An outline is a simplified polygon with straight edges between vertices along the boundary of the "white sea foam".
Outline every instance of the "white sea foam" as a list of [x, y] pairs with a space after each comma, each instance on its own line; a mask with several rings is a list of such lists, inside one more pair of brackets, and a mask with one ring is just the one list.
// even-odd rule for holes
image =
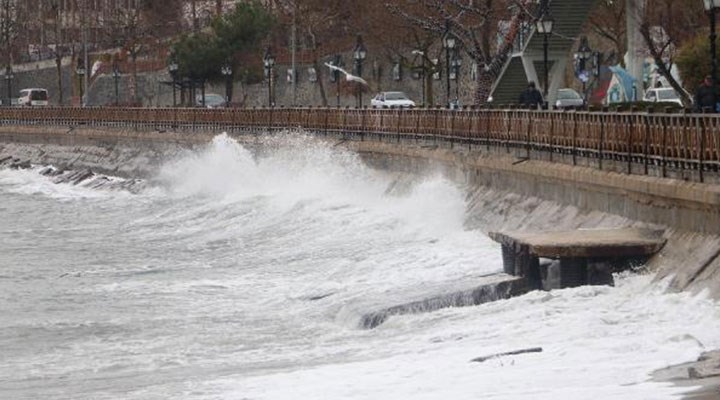
[[[590, 287], [527, 294], [521, 297], [475, 307], [445, 309], [431, 313], [393, 316], [373, 331], [356, 328], [364, 306], [393, 306], [425, 290], [471, 284], [480, 275], [501, 270], [500, 248], [481, 233], [463, 229], [465, 206], [462, 190], [437, 175], [417, 180], [404, 190], [393, 190], [398, 178], [370, 170], [353, 154], [302, 134], [290, 133], [267, 139], [269, 145], [258, 154], [221, 134], [208, 147], [166, 163], [151, 182], [158, 186], [135, 195], [104, 191], [89, 199], [85, 188], [62, 186], [62, 196], [54, 196], [48, 180], [31, 171], [0, 171], [0, 209], [6, 217], [0, 227], [0, 362], [0, 398], [189, 399], [480, 399], [674, 399], [680, 389], [649, 380], [649, 373], [664, 366], [694, 359], [702, 350], [720, 347], [720, 307], [701, 295], [667, 294], [647, 276], [625, 274], [617, 277], [618, 287]], [[473, 357], [537, 346], [544, 351], [471, 363]]]

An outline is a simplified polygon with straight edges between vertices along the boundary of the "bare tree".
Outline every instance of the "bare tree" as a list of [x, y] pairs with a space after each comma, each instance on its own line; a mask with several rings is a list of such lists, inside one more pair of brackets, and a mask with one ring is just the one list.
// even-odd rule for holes
[[13, 62], [12, 56], [15, 44], [18, 37], [22, 22], [18, 14], [18, 8], [14, 0], [0, 0], [0, 46], [6, 54], [6, 64], [9, 65]]
[[626, 5], [625, 0], [601, 0], [589, 19], [591, 29], [603, 40], [609, 42], [614, 50], [610, 56], [619, 62], [624, 64], [624, 56], [627, 51], [627, 26], [625, 13], [626, 9]]
[[107, 18], [102, 29], [106, 36], [107, 44], [123, 48], [128, 54], [132, 63], [131, 88], [131, 97], [137, 102], [137, 61], [139, 56], [160, 43], [164, 38], [177, 33], [180, 28], [181, 11], [180, 0], [137, 0], [133, 6], [127, 7], [117, 7], [111, 10], [111, 14]]
[[[483, 104], [487, 101], [492, 84], [496, 80], [509, 56], [523, 22], [533, 17], [530, 8], [535, 1], [528, 0], [507, 0], [503, 1], [483, 0], [478, 1], [446, 0], [426, 0], [422, 2], [406, 0], [386, 3], [387, 8], [394, 14], [401, 17], [433, 35], [439, 39], [449, 34], [454, 36], [460, 43], [460, 47], [477, 65], [485, 67], [480, 69], [474, 99], [476, 104]], [[495, 49], [491, 44], [497, 34], [497, 23], [501, 20], [510, 21], [509, 28], [500, 44]]]
[[655, 0], [652, 7], [646, 7], [643, 13], [641, 13], [640, 32], [650, 55], [653, 59], [658, 69], [658, 73], [663, 76], [682, 99], [684, 104], [689, 105], [691, 101], [687, 93], [682, 86], [671, 73], [679, 46], [686, 41], [694, 36], [698, 26], [702, 26], [704, 17], [702, 8], [699, 2], [688, 0]]

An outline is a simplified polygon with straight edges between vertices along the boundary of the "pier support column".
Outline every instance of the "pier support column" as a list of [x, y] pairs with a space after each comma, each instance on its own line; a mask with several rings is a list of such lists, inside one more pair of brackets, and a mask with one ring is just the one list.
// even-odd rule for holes
[[587, 269], [587, 260], [583, 258], [560, 258], [560, 287], [562, 288], [575, 287], [587, 284], [587, 278], [588, 274]]
[[539, 258], [531, 253], [528, 246], [520, 245], [512, 246], [502, 245], [503, 269], [506, 274], [527, 278], [528, 286], [531, 290], [540, 289], [542, 286], [540, 274]]

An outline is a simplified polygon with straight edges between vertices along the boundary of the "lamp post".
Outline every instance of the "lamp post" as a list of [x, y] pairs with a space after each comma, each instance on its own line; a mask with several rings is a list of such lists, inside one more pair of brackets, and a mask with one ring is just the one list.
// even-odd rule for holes
[[587, 62], [593, 57], [593, 53], [590, 47], [589, 48], [587, 37], [582, 36], [580, 44], [575, 56], [578, 61], [578, 67], [579, 77], [582, 83], [583, 101], [585, 103], [587, 98], [586, 87], [586, 83], [588, 79], [587, 75], [585, 72], [587, 69]]
[[173, 107], [177, 107], [176, 88], [178, 80], [178, 72], [179, 68], [178, 64], [174, 58], [170, 58], [172, 59], [168, 65], [168, 71], [171, 77], [172, 81], [173, 104]]
[[86, 70], [84, 64], [80, 58], [76, 69], [76, 73], [78, 77], [79, 81], [80, 107], [84, 106], [83, 95], [84, 97], [83, 88], [83, 84], [84, 80], [83, 79], [86, 73]]
[[5, 72], [5, 77], [6, 83], [8, 90], [8, 106], [12, 106], [12, 81], [14, 78], [14, 74], [11, 66], [7, 64]]
[[425, 68], [425, 54], [423, 51], [419, 50], [414, 50], [413, 49], [412, 54], [419, 55], [421, 58], [421, 65], [420, 76], [422, 88], [422, 103], [423, 107], [425, 106], [426, 98], [426, 90], [425, 73], [426, 75]]
[[460, 68], [462, 64], [462, 60], [459, 56], [457, 50], [455, 50], [452, 57], [451, 64], [455, 78], [455, 95], [454, 106], [455, 108], [459, 107], [459, 86], [460, 86], [459, 82]]
[[117, 62], [116, 60], [113, 64], [113, 71], [112, 73], [114, 81], [115, 97], [115, 106], [119, 106], [119, 88], [120, 70]]
[[226, 91], [226, 107], [229, 107], [232, 100], [232, 78], [233, 72], [232, 67], [229, 63], [224, 65], [221, 69], [221, 74], [225, 77]]
[[[363, 63], [366, 58], [367, 54], [367, 50], [363, 43], [361, 35], [358, 35], [356, 45], [354, 49], [353, 56], [356, 66], [357, 77], [362, 77], [362, 69]], [[362, 109], [362, 87], [358, 85], [358, 97], [359, 95], [358, 107]]]
[[449, 26], [450, 28], [449, 20], [446, 21], [445, 33], [443, 39], [443, 43], [445, 48], [446, 62], [446, 103], [449, 107], [450, 103], [450, 52], [455, 48], [456, 44], [456, 38], [450, 33]]
[[275, 64], [275, 58], [271, 51], [270, 47], [268, 47], [265, 52], [263, 61], [266, 73], [268, 80], [268, 107], [274, 107], [273, 90], [273, 85], [274, 73], [273, 69]]
[[547, 101], [549, 90], [549, 75], [548, 58], [549, 38], [552, 33], [554, 26], [554, 19], [550, 16], [547, 3], [544, 8], [543, 13], [536, 23], [537, 32], [543, 35], [543, 51], [544, 73], [544, 91], [543, 96], [546, 102]]
[[[334, 81], [336, 85], [336, 105], [339, 109], [340, 105], [340, 71], [336, 70], [332, 70], [332, 76]], [[342, 61], [341, 55], [336, 54], [331, 64], [337, 67], [341, 67]]]
[[712, 88], [715, 101], [717, 101], [717, 76], [718, 64], [716, 52], [716, 41], [717, 37], [716, 28], [716, 12], [720, 7], [720, 0], [703, 0], [704, 7], [710, 18], [710, 40], [711, 64]]

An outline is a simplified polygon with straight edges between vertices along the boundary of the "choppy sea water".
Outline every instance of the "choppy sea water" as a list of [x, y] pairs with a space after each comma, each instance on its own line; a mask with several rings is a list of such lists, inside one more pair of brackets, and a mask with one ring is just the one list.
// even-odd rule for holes
[[[257, 157], [223, 134], [206, 148], [168, 161], [138, 194], [57, 184], [33, 171], [0, 170], [0, 399], [636, 399], [676, 399], [686, 389], [651, 381], [649, 373], [665, 366], [695, 359], [703, 350], [720, 347], [720, 307], [703, 295], [668, 294], [648, 276], [627, 274], [616, 277], [617, 287], [589, 287], [527, 294], [521, 297], [479, 306], [392, 317], [374, 330], [357, 327], [364, 306], [402, 303], [406, 293], [417, 293], [429, 287], [463, 285], [502, 269], [499, 248], [480, 232], [464, 229], [465, 203], [463, 191], [437, 175], [421, 179], [405, 190], [390, 190], [394, 179], [365, 167], [356, 155], [299, 135], [276, 141], [267, 152]], [[538, 346], [544, 351], [470, 363], [474, 357]]]

